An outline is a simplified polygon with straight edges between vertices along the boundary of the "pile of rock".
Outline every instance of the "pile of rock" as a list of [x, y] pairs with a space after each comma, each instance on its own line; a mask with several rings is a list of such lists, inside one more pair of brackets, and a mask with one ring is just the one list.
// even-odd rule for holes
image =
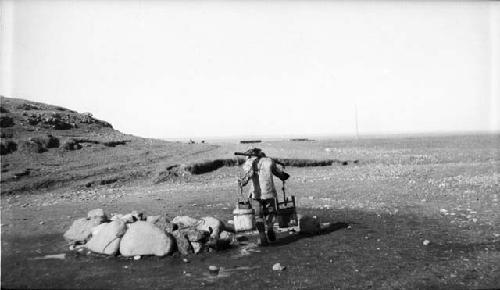
[[164, 256], [177, 251], [184, 255], [215, 249], [230, 245], [233, 240], [233, 234], [227, 231], [225, 225], [219, 220], [213, 217], [206, 217], [199, 219], [192, 218], [188, 216], [179, 216], [170, 221], [166, 215], [158, 216], [146, 216], [136, 211], [124, 215], [120, 214], [113, 215], [109, 218], [102, 209], [94, 209], [89, 212], [87, 218], [82, 218], [75, 220], [69, 229], [65, 232], [64, 237], [72, 246], [80, 245], [96, 253], [111, 255], [121, 255], [126, 257], [148, 255]]

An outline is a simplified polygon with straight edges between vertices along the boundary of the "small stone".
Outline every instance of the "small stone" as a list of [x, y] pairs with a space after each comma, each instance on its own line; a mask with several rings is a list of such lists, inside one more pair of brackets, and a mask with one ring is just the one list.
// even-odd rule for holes
[[133, 223], [137, 220], [136, 217], [135, 217], [130, 213], [125, 215], [124, 215], [120, 217], [120, 221], [121, 220], [126, 223]]
[[141, 258], [141, 256], [139, 255], [137, 255], [132, 258], [135, 260], [140, 260]]
[[424, 240], [423, 243], [424, 246], [426, 246], [430, 244], [430, 241], [428, 240]]
[[44, 221], [40, 221], [40, 223], [38, 224], [43, 225], [44, 223]]
[[285, 269], [286, 267], [281, 265], [280, 263], [275, 263], [277, 264], [274, 264], [272, 268], [274, 272], [275, 271], [281, 271]]
[[140, 221], [144, 220], [144, 214], [141, 212], [136, 211], [138, 210], [134, 210], [130, 213], [135, 219], [136, 220]]
[[197, 254], [201, 252], [203, 248], [203, 243], [197, 242], [190, 242], [192, 248], [195, 254]]
[[218, 267], [214, 265], [210, 265], [208, 269], [209, 269], [209, 273], [213, 275], [217, 275], [219, 272], [219, 267]]
[[183, 258], [183, 262], [185, 263], [189, 263], [190, 262], [187, 258]]
[[351, 230], [352, 228], [351, 224], [350, 226], [349, 224], [347, 227], [347, 230]]
[[479, 220], [476, 218], [474, 218], [471, 220], [475, 223]]

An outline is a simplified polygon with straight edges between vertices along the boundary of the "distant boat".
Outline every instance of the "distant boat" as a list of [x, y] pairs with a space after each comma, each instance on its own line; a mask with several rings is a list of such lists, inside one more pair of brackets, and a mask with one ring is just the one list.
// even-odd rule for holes
[[243, 144], [259, 143], [263, 142], [260, 140], [241, 140], [240, 143]]

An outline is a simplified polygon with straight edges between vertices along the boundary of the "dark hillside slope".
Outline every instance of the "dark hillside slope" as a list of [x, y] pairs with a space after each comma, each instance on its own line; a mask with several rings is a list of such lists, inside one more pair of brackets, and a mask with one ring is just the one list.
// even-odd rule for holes
[[133, 182], [144, 179], [149, 179], [161, 162], [181, 162], [185, 157], [212, 150], [217, 147], [204, 144], [186, 144], [141, 138], [114, 130], [110, 123], [94, 118], [90, 113], [80, 113], [61, 107], [19, 99], [1, 97], [0, 116], [1, 144], [1, 193], [6, 194], [26, 191], [34, 193], [43, 189], [63, 187], [86, 187]]

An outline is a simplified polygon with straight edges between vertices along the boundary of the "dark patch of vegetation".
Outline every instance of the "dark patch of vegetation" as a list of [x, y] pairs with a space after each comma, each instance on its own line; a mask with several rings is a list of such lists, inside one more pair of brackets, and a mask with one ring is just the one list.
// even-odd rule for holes
[[25, 171], [19, 172], [14, 174], [14, 178], [18, 179], [22, 177], [30, 175], [31, 171], [32, 170], [28, 168], [24, 170]]
[[77, 141], [73, 139], [69, 139], [68, 141], [67, 139], [63, 145], [63, 149], [69, 151], [78, 150], [82, 148], [82, 145]]
[[35, 138], [35, 140], [24, 141], [22, 144], [22, 148], [24, 152], [25, 151], [29, 153], [42, 153], [48, 151], [46, 147], [44, 144]]
[[60, 144], [60, 143], [59, 139], [49, 134], [47, 137], [47, 148], [59, 148]]
[[58, 148], [60, 145], [59, 139], [55, 137], [50, 134], [47, 134], [49, 135], [34, 137], [30, 138], [29, 142], [35, 143], [37, 144], [39, 149], [35, 150], [39, 153], [44, 152], [46, 152], [48, 148]]
[[4, 128], [9, 127], [15, 126], [14, 125], [14, 121], [12, 117], [6, 116], [0, 116], [0, 127]]
[[107, 185], [115, 183], [118, 181], [118, 178], [110, 178], [108, 179], [96, 180], [88, 182], [85, 185], [85, 187], [89, 188], [97, 184], [100, 185]]
[[16, 151], [17, 149], [17, 145], [14, 141], [10, 140], [6, 141], [2, 141], [0, 145], [0, 155], [5, 155]]
[[101, 186], [102, 185], [105, 185], [112, 184], [118, 181], [118, 178], [112, 178], [110, 179], [104, 179], [99, 182]]
[[0, 106], [0, 113], [9, 113], [10, 111], [6, 108], [4, 106]]
[[189, 164], [183, 166], [184, 169], [192, 174], [201, 174], [211, 172], [225, 166], [235, 166], [243, 164], [245, 160], [240, 158], [235, 158], [231, 159], [218, 159], [200, 162]]
[[84, 143], [97, 144], [101, 143], [99, 141], [90, 139], [82, 138], [75, 138], [71, 139], [71, 140], [78, 143]]
[[[157, 183], [184, 176], [186, 173], [196, 175], [212, 172], [225, 166], [241, 166], [246, 160], [242, 158], [229, 158], [227, 159], [217, 159], [181, 165], [174, 165], [168, 166], [165, 170], [160, 172], [154, 182]], [[301, 167], [318, 166], [330, 166], [336, 163], [344, 165], [348, 165], [350, 161], [343, 161], [335, 159], [324, 160], [304, 159], [280, 159], [276, 158], [275, 160], [281, 163], [285, 166]], [[357, 159], [355, 163], [359, 162]]]
[[103, 142], [102, 144], [108, 147], [114, 147], [118, 145], [126, 145], [127, 142], [131, 142], [127, 140], [123, 140], [121, 141], [111, 141]]
[[[330, 166], [334, 164], [348, 165], [350, 161], [344, 161], [336, 159], [317, 160], [313, 159], [284, 159], [278, 158], [274, 160], [281, 162], [286, 166], [300, 167], [321, 166]], [[358, 160], [357, 160], [353, 163], [357, 163], [360, 161]]]
[[165, 170], [160, 171], [157, 176], [153, 181], [155, 183], [159, 183], [171, 180], [176, 180], [181, 177], [184, 177], [186, 173], [187, 172], [180, 168], [182, 167], [179, 165], [170, 165], [165, 168]]
[[307, 138], [293, 138], [289, 140], [292, 141], [297, 141], [301, 142], [306, 141], [315, 141]]

